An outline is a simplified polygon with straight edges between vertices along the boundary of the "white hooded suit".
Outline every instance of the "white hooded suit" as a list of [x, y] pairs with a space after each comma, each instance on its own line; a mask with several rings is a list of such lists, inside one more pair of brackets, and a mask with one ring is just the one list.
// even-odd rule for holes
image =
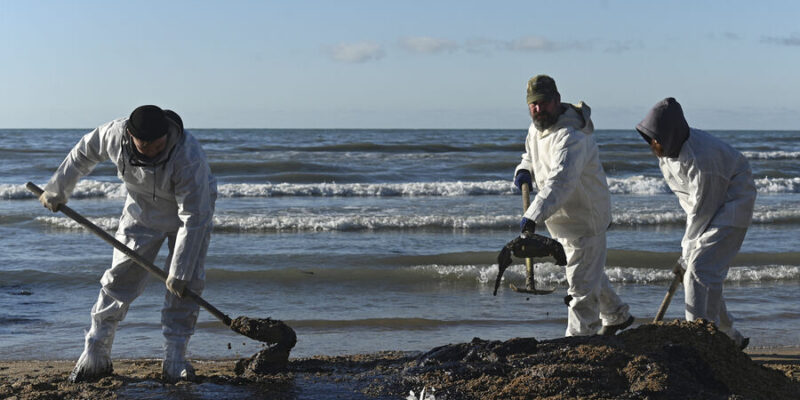
[[[145, 160], [136, 152], [126, 131], [127, 118], [121, 118], [100, 126], [84, 136], [73, 148], [44, 189], [68, 198], [80, 178], [88, 174], [100, 161], [109, 160], [117, 166], [117, 175], [124, 183], [128, 193], [115, 237], [149, 261], [153, 261], [164, 241], [168, 240], [169, 252], [167, 269], [169, 276], [188, 281], [188, 288], [200, 294], [204, 286], [204, 261], [209, 243], [217, 189], [203, 150], [194, 137], [184, 131], [179, 122], [169, 119], [166, 148], [152, 160]], [[110, 350], [117, 324], [123, 320], [132, 301], [138, 297], [144, 289], [148, 272], [119, 251], [114, 250], [112, 265], [101, 278], [102, 287], [98, 299], [91, 312], [92, 326], [86, 337], [86, 347], [78, 365], [88, 356], [106, 358], [110, 361]], [[182, 361], [188, 339], [193, 334], [199, 308], [191, 299], [182, 299], [167, 291], [162, 312], [162, 330], [166, 339], [167, 361], [171, 352]]]
[[563, 245], [567, 258], [566, 275], [569, 285], [568, 294], [573, 297], [569, 304], [567, 336], [596, 334], [602, 325], [620, 325], [630, 318], [629, 308], [615, 293], [604, 270], [606, 258], [606, 231], [610, 223], [610, 196], [597, 145], [592, 135], [593, 127], [590, 117], [590, 108], [582, 102], [575, 106], [563, 103], [564, 111], [553, 126], [540, 132], [532, 122], [525, 142], [526, 151], [515, 171], [526, 170], [531, 173], [538, 192], [524, 216], [538, 224], [544, 223], [551, 235]]
[[682, 242], [682, 253], [681, 262], [686, 269], [684, 277], [686, 319], [690, 321], [700, 318], [704, 318], [713, 322], [739, 345], [743, 344], [744, 337], [733, 327], [734, 319], [728, 311], [722, 294], [724, 281], [727, 276], [730, 264], [740, 248], [751, 221], [757, 192], [748, 161], [739, 151], [702, 130], [689, 128], [679, 104], [671, 97], [657, 104], [636, 128], [647, 141], [654, 139], [663, 146], [664, 156], [658, 158], [660, 168], [669, 187], [677, 196], [681, 206], [687, 214], [686, 229]]

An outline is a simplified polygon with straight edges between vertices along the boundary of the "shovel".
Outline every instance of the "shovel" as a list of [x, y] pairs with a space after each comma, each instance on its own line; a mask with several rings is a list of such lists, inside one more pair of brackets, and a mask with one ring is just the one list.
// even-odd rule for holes
[[[255, 319], [242, 316], [232, 319], [205, 300], [199, 295], [187, 288], [183, 296], [192, 300], [205, 309], [235, 332], [258, 341], [274, 344], [285, 351], [288, 357], [288, 351], [296, 344], [296, 335], [293, 329], [281, 321], [269, 319]], [[164, 271], [145, 259], [121, 242], [66, 205], [62, 205], [57, 209], [99, 237], [130, 258], [137, 264], [160, 279], [165, 283], [168, 275]], [[29, 181], [25, 187], [37, 196], [41, 196], [43, 190]]]
[[668, 290], [658, 310], [653, 322], [657, 322], [662, 320], [665, 314], [673, 296], [677, 288], [682, 282], [685, 271], [681, 265], [680, 260], [675, 264], [673, 269], [674, 277]]
[[[518, 288], [513, 283], [508, 286], [516, 292], [538, 295], [546, 295], [554, 292], [555, 288], [549, 289], [536, 289], [535, 284], [533, 263], [531, 258], [525, 258], [526, 270], [526, 283], [525, 288]], [[521, 187], [523, 203], [523, 213], [526, 212], [530, 205], [530, 188], [527, 183], [523, 183]]]

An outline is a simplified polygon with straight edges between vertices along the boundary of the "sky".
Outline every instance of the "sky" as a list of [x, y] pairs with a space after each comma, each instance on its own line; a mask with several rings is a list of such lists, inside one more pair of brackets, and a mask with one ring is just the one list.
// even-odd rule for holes
[[525, 84], [530, 77], [542, 73], [554, 77], [564, 102], [588, 103], [596, 129], [632, 129], [658, 100], [673, 96], [682, 104], [690, 126], [705, 129], [771, 129], [800, 130], [800, 1], [579, 1], [461, 1], [439, 0], [417, 1], [182, 1], [79, 1], [0, 0], [0, 128], [90, 128], [129, 114], [137, 105], [154, 104], [177, 111], [189, 128], [319, 128], [526, 129], [530, 121], [525, 102]]

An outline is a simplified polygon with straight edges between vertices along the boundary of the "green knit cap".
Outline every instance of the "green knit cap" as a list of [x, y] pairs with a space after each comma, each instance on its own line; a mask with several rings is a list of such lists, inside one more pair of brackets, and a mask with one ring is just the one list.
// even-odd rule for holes
[[527, 88], [527, 104], [551, 99], [559, 95], [555, 82], [550, 76], [541, 74], [535, 76], [528, 81]]

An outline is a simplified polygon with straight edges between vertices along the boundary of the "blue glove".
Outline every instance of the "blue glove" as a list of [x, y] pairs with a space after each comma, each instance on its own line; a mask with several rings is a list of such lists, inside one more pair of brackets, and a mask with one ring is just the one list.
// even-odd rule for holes
[[533, 234], [535, 231], [536, 225], [534, 221], [523, 217], [520, 224], [521, 232], [524, 234]]
[[518, 172], [515, 177], [514, 182], [515, 186], [521, 190], [522, 183], [527, 183], [530, 189], [532, 189], [532, 179], [531, 175], [529, 171], [523, 169]]

